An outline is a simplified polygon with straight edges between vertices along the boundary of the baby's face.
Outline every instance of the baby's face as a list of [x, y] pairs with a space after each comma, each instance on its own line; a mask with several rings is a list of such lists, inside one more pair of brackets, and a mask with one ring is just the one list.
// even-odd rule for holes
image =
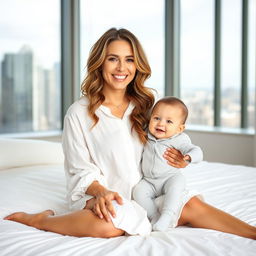
[[171, 137], [182, 132], [183, 131], [185, 127], [182, 123], [182, 110], [177, 106], [173, 106], [163, 103], [159, 103], [154, 109], [151, 115], [150, 121], [149, 124], [149, 130], [150, 132], [155, 138], [160, 139], [170, 138]]

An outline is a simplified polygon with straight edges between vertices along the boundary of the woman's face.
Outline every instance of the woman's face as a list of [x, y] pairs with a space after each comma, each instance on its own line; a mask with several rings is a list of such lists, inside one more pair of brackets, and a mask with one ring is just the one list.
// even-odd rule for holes
[[106, 57], [103, 63], [102, 69], [102, 73], [104, 81], [104, 90], [108, 89], [109, 90], [123, 90], [125, 91], [128, 85], [135, 77], [136, 69], [134, 62], [134, 57], [131, 45], [127, 41], [123, 40], [117, 40], [112, 42], [108, 45], [107, 50]]

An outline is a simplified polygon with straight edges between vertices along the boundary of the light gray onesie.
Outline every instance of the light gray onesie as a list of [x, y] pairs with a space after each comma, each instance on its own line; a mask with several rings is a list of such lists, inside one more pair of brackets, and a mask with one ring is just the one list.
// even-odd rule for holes
[[[180, 169], [168, 165], [166, 159], [162, 156], [167, 148], [174, 148], [180, 151], [184, 155], [190, 155], [192, 163], [200, 162], [202, 160], [203, 156], [202, 150], [197, 146], [193, 145], [188, 135], [184, 133], [179, 134], [167, 139], [157, 139], [148, 132], [148, 141], [144, 148], [142, 163], [142, 170], [144, 177], [135, 187], [133, 191], [133, 198], [143, 207], [147, 210], [148, 216], [153, 225], [153, 230], [158, 230], [162, 231], [167, 229], [174, 218], [175, 220], [181, 205], [181, 200], [185, 187], [185, 177], [181, 174]], [[164, 194], [164, 201], [160, 218], [156, 205], [155, 207], [154, 198]]]

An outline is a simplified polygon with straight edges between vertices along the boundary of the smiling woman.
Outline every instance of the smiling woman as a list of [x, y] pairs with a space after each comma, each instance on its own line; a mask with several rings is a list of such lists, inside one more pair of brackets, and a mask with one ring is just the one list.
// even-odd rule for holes
[[[109, 107], [113, 115], [122, 118], [125, 110], [128, 108], [129, 100], [124, 96], [126, 91], [127, 85], [135, 78], [136, 67], [134, 63], [133, 51], [131, 45], [127, 41], [123, 40], [117, 40], [110, 43], [107, 49], [106, 56], [103, 65], [103, 69], [102, 74], [104, 81], [103, 89], [103, 93], [106, 99], [103, 104], [104, 106]], [[118, 99], [114, 101], [112, 98], [112, 93], [118, 93], [120, 96], [120, 100]]]
[[[113, 28], [106, 31], [94, 45], [88, 60], [88, 74], [82, 85], [83, 97], [70, 106], [64, 120], [63, 143], [63, 149], [65, 156], [65, 166], [68, 188], [68, 199], [70, 208], [77, 211], [61, 216], [53, 216], [53, 211], [45, 211], [35, 215], [24, 213], [15, 213], [5, 218], [45, 230], [50, 230], [57, 233], [79, 236], [108, 237], [120, 236], [125, 233], [146, 235], [150, 233], [151, 226], [146, 216], [145, 210], [134, 201], [130, 201], [132, 188], [140, 179], [140, 164], [143, 145], [146, 141], [146, 133], [143, 129], [147, 126], [149, 112], [154, 102], [154, 97], [150, 89], [144, 86], [144, 82], [150, 75], [150, 68], [139, 41], [132, 33], [125, 29], [118, 30]], [[114, 107], [108, 107], [120, 104], [124, 105], [116, 112]], [[130, 218], [125, 218], [128, 214]]]
[[[94, 121], [94, 125], [98, 123], [98, 118], [95, 112], [101, 104], [110, 108], [112, 114], [121, 119], [131, 99], [136, 106], [132, 112], [131, 117], [134, 130], [136, 131], [143, 142], [146, 142], [146, 135], [145, 130], [147, 122], [147, 114], [153, 102], [152, 93], [149, 89], [145, 87], [145, 81], [151, 76], [151, 70], [142, 46], [136, 37], [129, 31], [125, 29], [118, 29], [113, 28], [105, 32], [95, 44], [88, 59], [87, 64], [88, 74], [82, 84], [82, 94], [87, 96], [90, 102], [88, 108], [89, 114]], [[125, 79], [119, 79], [124, 75]]]
[[104, 81], [104, 94], [106, 94], [108, 90], [118, 90], [120, 94], [125, 94], [126, 86], [135, 78], [136, 67], [134, 63], [133, 53], [131, 45], [127, 41], [123, 40], [117, 40], [110, 43], [107, 49], [107, 55], [105, 60], [103, 64], [103, 71], [102, 73]]

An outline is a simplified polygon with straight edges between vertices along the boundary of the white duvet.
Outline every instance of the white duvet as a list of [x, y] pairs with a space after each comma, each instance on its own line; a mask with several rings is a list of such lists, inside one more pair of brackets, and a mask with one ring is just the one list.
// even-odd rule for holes
[[[205, 229], [195, 229], [187, 227], [180, 227], [163, 232], [152, 232], [149, 237], [131, 236], [126, 236], [108, 239], [92, 238], [79, 238], [61, 235], [50, 232], [41, 231], [34, 228], [10, 221], [3, 221], [3, 217], [15, 211], [36, 212], [47, 209], [53, 209], [60, 214], [68, 211], [65, 197], [66, 189], [63, 164], [48, 164], [44, 161], [40, 164], [20, 167], [5, 166], [6, 170], [0, 170], [0, 255], [8, 256], [67, 255], [84, 255], [88, 256], [95, 255], [119, 255], [123, 256], [130, 255], [180, 255], [198, 256], [203, 255], [218, 255], [251, 256], [256, 255], [256, 242], [250, 239], [243, 238], [233, 235]], [[205, 201], [251, 224], [256, 226], [256, 168], [215, 163], [202, 162], [202, 163], [188, 167], [184, 171], [189, 188], [198, 190], [204, 197]], [[0, 169], [3, 149], [0, 149]], [[37, 156], [33, 156], [34, 161]]]

